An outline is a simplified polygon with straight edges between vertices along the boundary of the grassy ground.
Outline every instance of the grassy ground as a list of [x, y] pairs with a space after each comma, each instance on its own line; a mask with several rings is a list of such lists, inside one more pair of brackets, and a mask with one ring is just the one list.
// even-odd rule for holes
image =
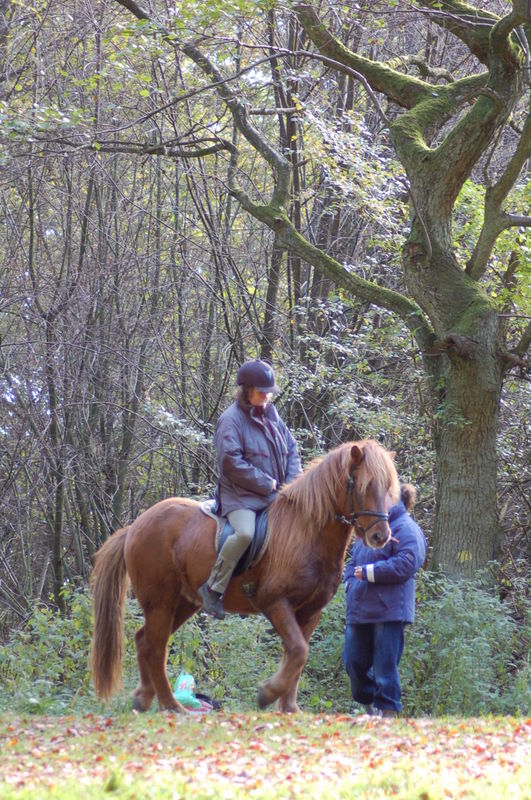
[[276, 713], [234, 714], [215, 712], [201, 716], [157, 714], [110, 717], [90, 715], [75, 717], [0, 717], [0, 797], [21, 800], [115, 798], [192, 799], [273, 798], [396, 798], [426, 800], [461, 798], [524, 800], [531, 797], [530, 735], [531, 720], [500, 718], [433, 720], [388, 720], [340, 715], [281, 715]]

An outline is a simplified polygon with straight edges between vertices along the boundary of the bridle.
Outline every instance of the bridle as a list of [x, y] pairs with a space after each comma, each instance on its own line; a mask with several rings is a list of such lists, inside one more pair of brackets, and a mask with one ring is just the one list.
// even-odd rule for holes
[[[349, 526], [353, 526], [358, 536], [365, 538], [368, 531], [380, 521], [384, 521], [388, 522], [389, 516], [387, 512], [382, 512], [369, 510], [365, 510], [354, 512], [355, 500], [358, 507], [361, 508], [361, 500], [358, 492], [356, 486], [354, 473], [358, 467], [352, 466], [347, 481], [346, 492], [350, 498], [350, 513], [348, 516], [336, 514], [335, 519]], [[363, 516], [367, 516], [376, 518], [366, 527], [360, 525], [358, 519]]]

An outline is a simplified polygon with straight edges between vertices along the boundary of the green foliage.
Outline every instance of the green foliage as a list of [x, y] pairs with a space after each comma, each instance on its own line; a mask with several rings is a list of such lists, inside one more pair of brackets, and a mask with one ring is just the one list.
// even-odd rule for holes
[[[512, 226], [500, 233], [496, 240], [486, 275], [487, 276], [486, 291], [503, 309], [513, 308], [516, 312], [529, 313], [529, 291], [531, 240], [528, 228]], [[484, 222], [485, 187], [469, 179], [463, 186], [457, 200], [455, 214], [454, 242], [458, 259], [462, 264], [466, 264], [475, 245]], [[508, 213], [518, 213], [517, 209], [528, 208], [531, 196], [531, 181], [516, 184], [505, 204]], [[510, 279], [506, 278], [509, 266], [511, 274]]]
[[88, 598], [83, 592], [70, 597], [70, 615], [62, 617], [44, 605], [39, 605], [34, 611], [25, 628], [16, 632], [8, 643], [0, 647], [0, 676], [3, 687], [4, 702], [8, 694], [16, 698], [16, 703], [20, 710], [41, 713], [50, 711], [63, 712], [69, 707], [76, 692], [82, 693], [88, 689], [89, 678], [87, 670], [87, 659], [90, 624], [90, 607]]
[[435, 573], [422, 572], [417, 593], [417, 616], [415, 624], [408, 629], [405, 651], [401, 667], [407, 711], [412, 715], [443, 715], [456, 714], [468, 716], [487, 714], [527, 714], [531, 705], [531, 696], [528, 683], [530, 627], [529, 609], [519, 625], [512, 616], [510, 607], [479, 581], [453, 581]]
[[[91, 602], [89, 595], [84, 591], [75, 591], [66, 590], [65, 601], [69, 610], [67, 615], [62, 616], [50, 607], [41, 604], [37, 606], [24, 628], [15, 631], [7, 643], [0, 645], [0, 683], [2, 687], [0, 709], [16, 709], [21, 712], [38, 713], [65, 713], [75, 710], [93, 710], [101, 705], [92, 692], [90, 679], [89, 660], [92, 623]], [[134, 617], [134, 607], [129, 603], [130, 611], [127, 615], [126, 646], [124, 657], [124, 675], [132, 675], [134, 666], [133, 633], [139, 622]]]
[[[452, 581], [436, 573], [422, 572], [418, 580], [416, 622], [407, 628], [405, 649], [400, 670], [402, 676], [404, 713], [410, 716], [525, 714], [530, 710], [529, 668], [530, 610], [519, 607], [519, 623], [512, 617], [512, 607], [479, 581]], [[102, 710], [91, 689], [88, 661], [91, 623], [90, 599], [84, 591], [68, 595], [69, 615], [62, 617], [39, 605], [23, 630], [15, 632], [8, 643], [0, 647], [0, 710], [47, 714]], [[257, 686], [275, 671], [282, 654], [280, 642], [267, 620], [262, 615], [245, 618], [234, 615], [219, 623], [201, 614], [193, 618], [171, 639], [168, 657], [168, 673], [172, 685], [182, 669], [195, 677], [197, 690], [219, 699], [226, 709], [239, 712], [256, 709]], [[300, 682], [299, 701], [303, 710], [319, 712], [348, 712], [353, 706], [341, 656], [343, 643], [345, 598], [342, 585], [331, 603], [324, 609], [321, 621], [311, 639], [309, 657]], [[130, 706], [129, 694], [137, 680], [133, 640], [134, 630], [140, 626], [141, 615], [137, 603], [129, 600], [126, 613], [126, 645], [124, 655], [124, 692], [111, 703], [110, 712], [126, 711]]]
[[199, 614], [176, 633], [171, 644], [168, 662], [168, 673], [172, 682], [183, 668], [195, 676], [197, 690], [223, 701], [223, 705], [237, 711], [252, 709], [256, 706], [257, 687], [263, 680], [274, 672], [281, 655], [280, 641], [268, 621], [262, 616], [243, 617], [229, 615], [222, 624]]

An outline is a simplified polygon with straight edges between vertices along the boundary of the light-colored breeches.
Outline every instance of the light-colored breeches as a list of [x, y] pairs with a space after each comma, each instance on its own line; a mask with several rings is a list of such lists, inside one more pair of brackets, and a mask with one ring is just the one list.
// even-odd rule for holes
[[255, 528], [256, 512], [248, 509], [238, 509], [226, 515], [235, 532], [229, 536], [223, 545], [212, 570], [208, 583], [209, 587], [216, 592], [223, 594], [232, 576], [234, 570], [239, 560], [251, 542], [253, 537]]

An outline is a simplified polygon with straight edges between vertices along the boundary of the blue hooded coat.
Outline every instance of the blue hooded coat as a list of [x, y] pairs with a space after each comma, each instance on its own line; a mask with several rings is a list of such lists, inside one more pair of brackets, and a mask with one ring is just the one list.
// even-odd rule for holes
[[[397, 621], [412, 623], [415, 615], [415, 574], [424, 562], [426, 554], [426, 540], [422, 531], [418, 525], [408, 513], [405, 504], [401, 501], [392, 507], [389, 513], [389, 523], [393, 538], [398, 541], [390, 540], [382, 549], [373, 549], [365, 546], [361, 540], [357, 540], [351, 545], [350, 556], [343, 575], [346, 586], [346, 624], [360, 624]], [[354, 578], [354, 571], [357, 566], [363, 566], [362, 580]]]
[[215, 430], [214, 441], [218, 458], [218, 484], [216, 493], [217, 507], [215, 512], [224, 516], [235, 510], [243, 508], [258, 511], [268, 506], [275, 496], [274, 481], [280, 486], [289, 482], [302, 471], [295, 439], [273, 405], [268, 403], [263, 410], [241, 404], [236, 401], [220, 416]]

